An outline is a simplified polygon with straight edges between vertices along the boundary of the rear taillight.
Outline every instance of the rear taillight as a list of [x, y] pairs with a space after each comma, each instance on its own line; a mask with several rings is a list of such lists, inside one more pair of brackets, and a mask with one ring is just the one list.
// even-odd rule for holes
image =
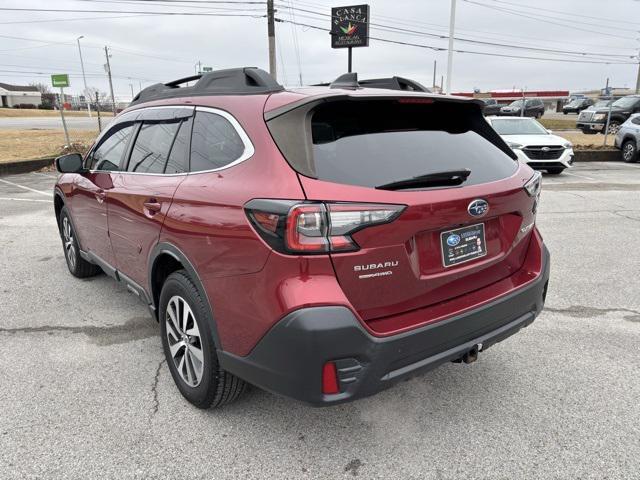
[[261, 236], [272, 248], [283, 253], [300, 254], [310, 254], [353, 251], [360, 248], [350, 235], [361, 229], [394, 221], [406, 206], [400, 205], [356, 203], [298, 202], [291, 201], [259, 199], [250, 201], [245, 206], [248, 218]]
[[542, 176], [539, 171], [535, 171], [533, 176], [525, 183], [524, 188], [528, 195], [534, 198], [534, 203], [532, 209], [532, 213], [536, 214], [540, 198], [540, 195], [542, 187]]

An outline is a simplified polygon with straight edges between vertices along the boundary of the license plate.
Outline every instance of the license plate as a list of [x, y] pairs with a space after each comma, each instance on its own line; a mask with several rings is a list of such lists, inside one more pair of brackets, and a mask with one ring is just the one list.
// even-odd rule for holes
[[443, 263], [444, 267], [449, 267], [470, 261], [485, 256], [487, 253], [486, 249], [484, 225], [485, 224], [481, 223], [452, 230], [441, 232], [441, 240]]

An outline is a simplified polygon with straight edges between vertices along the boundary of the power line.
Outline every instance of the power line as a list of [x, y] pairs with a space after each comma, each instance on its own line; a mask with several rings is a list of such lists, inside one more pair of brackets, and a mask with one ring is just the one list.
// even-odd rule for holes
[[[474, 32], [474, 36], [481, 38], [496, 37], [500, 40], [511, 41], [502, 37], [535, 40], [536, 42], [551, 43], [555, 41], [549, 39], [530, 36], [508, 34], [503, 32], [498, 33], [490, 31], [466, 28], [456, 28], [457, 30], [469, 32]], [[432, 23], [401, 18], [392, 16], [375, 14], [372, 18], [378, 18], [390, 20], [395, 24], [425, 28], [434, 28], [437, 30], [442, 30], [448, 33], [448, 26]], [[636, 47], [623, 47], [616, 45], [593, 44], [582, 42], [575, 42], [563, 39], [562, 44], [568, 44], [579, 45], [583, 47], [614, 48], [618, 50], [630, 50], [637, 51]], [[325, 5], [304, 1], [296, 0], [296, 4], [313, 8], [330, 8]], [[478, 32], [485, 35], [477, 35]]]
[[138, 15], [126, 15], [112, 16], [90, 17], [61, 18], [57, 19], [41, 20], [12, 21], [4, 22], [0, 22], [0, 25], [15, 24], [23, 24], [46, 23], [64, 22], [75, 21], [104, 20], [107, 19], [121, 19], [139, 17], [143, 17], [147, 15], [140, 14]]
[[[507, 58], [524, 59], [575, 63], [602, 64], [620, 64], [635, 65], [635, 62], [622, 62], [569, 59], [563, 58], [532, 57], [526, 56], [504, 54], [455, 49], [453, 51], [457, 53], [462, 53], [498, 57]], [[435, 51], [443, 51], [447, 50], [446, 48], [395, 40], [377, 37], [369, 36], [369, 40], [375, 40], [387, 43], [397, 44], [427, 49]], [[304, 26], [313, 29], [330, 32], [329, 29], [313, 25], [300, 23], [298, 21], [297, 25]], [[276, 22], [291, 23], [291, 21], [277, 18]]]
[[[530, 14], [519, 11], [496, 6], [489, 5], [471, 0], [462, 0], [467, 3], [513, 15], [531, 19], [545, 23], [552, 24], [572, 29], [601, 35], [630, 40], [635, 40], [635, 38], [624, 36], [578, 27], [572, 24], [562, 23], [559, 21], [546, 20], [542, 15], [533, 16]], [[603, 28], [605, 26], [599, 25], [593, 25]], [[555, 17], [547, 17], [555, 20]], [[615, 29], [618, 30], [626, 30], [628, 29]], [[628, 30], [628, 31], [637, 32], [634, 30]], [[611, 29], [612, 27], [606, 27]]]
[[626, 24], [635, 25], [640, 28], [640, 23], [621, 20], [604, 18], [599, 16], [591, 16], [580, 14], [573, 12], [565, 12], [551, 9], [543, 8], [537, 6], [533, 7], [526, 5], [510, 2], [502, 0], [489, 0], [495, 3], [505, 4], [521, 8], [534, 9], [532, 10], [550, 12], [568, 16], [575, 17], [585, 18], [616, 23], [622, 23]]
[[120, 12], [116, 10], [90, 10], [68, 9], [50, 9], [26, 8], [0, 7], [0, 11], [14, 11], [37, 12], [77, 13], [110, 13], [133, 14], [158, 15], [171, 16], [201, 16], [224, 17], [246, 17], [259, 18], [267, 16], [265, 15], [250, 14], [240, 13], [217, 13], [195, 12], [176, 12], [140, 11], [122, 11]]
[[[177, 4], [174, 6], [170, 0], [149, 0], [148, 5], [156, 7], [179, 8], [186, 8], [202, 10], [213, 13], [220, 11], [225, 12], [262, 12], [264, 7], [260, 8], [256, 6], [240, 6], [240, 8], [234, 8], [231, 6], [207, 6], [197, 5]], [[79, 1], [112, 4], [123, 4], [139, 6], [144, 5], [135, 0], [75, 0]]]
[[[535, 51], [552, 54], [564, 54], [578, 56], [593, 56], [619, 58], [633, 58], [634, 56], [630, 55], [575, 51], [560, 50], [536, 47], [529, 47], [491, 42], [460, 37], [454, 37], [454, 40], [468, 43], [506, 48]], [[448, 35], [427, 32], [409, 29], [400, 28], [384, 24], [370, 22], [371, 27], [393, 33], [400, 33], [431, 37], [444, 40], [449, 38]], [[297, 7], [289, 7], [285, 5], [278, 5], [282, 8], [288, 8], [327, 17], [332, 17], [332, 15], [305, 9]]]

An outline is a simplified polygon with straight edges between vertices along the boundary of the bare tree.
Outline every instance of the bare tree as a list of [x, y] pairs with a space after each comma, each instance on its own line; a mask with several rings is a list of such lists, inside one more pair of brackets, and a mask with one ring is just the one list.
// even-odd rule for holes
[[39, 92], [44, 95], [44, 94], [48, 94], [52, 93], [51, 89], [48, 84], [37, 82], [34, 82], [30, 83], [30, 86], [36, 87]]

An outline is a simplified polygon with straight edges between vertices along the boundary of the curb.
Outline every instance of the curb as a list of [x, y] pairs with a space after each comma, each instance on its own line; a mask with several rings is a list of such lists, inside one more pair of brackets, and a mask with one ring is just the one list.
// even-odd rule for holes
[[45, 167], [53, 165], [55, 158], [44, 158], [41, 159], [18, 161], [4, 163], [0, 163], [0, 176], [12, 174], [25, 173], [35, 171]]
[[622, 158], [620, 150], [574, 150], [574, 162], [622, 162]]

